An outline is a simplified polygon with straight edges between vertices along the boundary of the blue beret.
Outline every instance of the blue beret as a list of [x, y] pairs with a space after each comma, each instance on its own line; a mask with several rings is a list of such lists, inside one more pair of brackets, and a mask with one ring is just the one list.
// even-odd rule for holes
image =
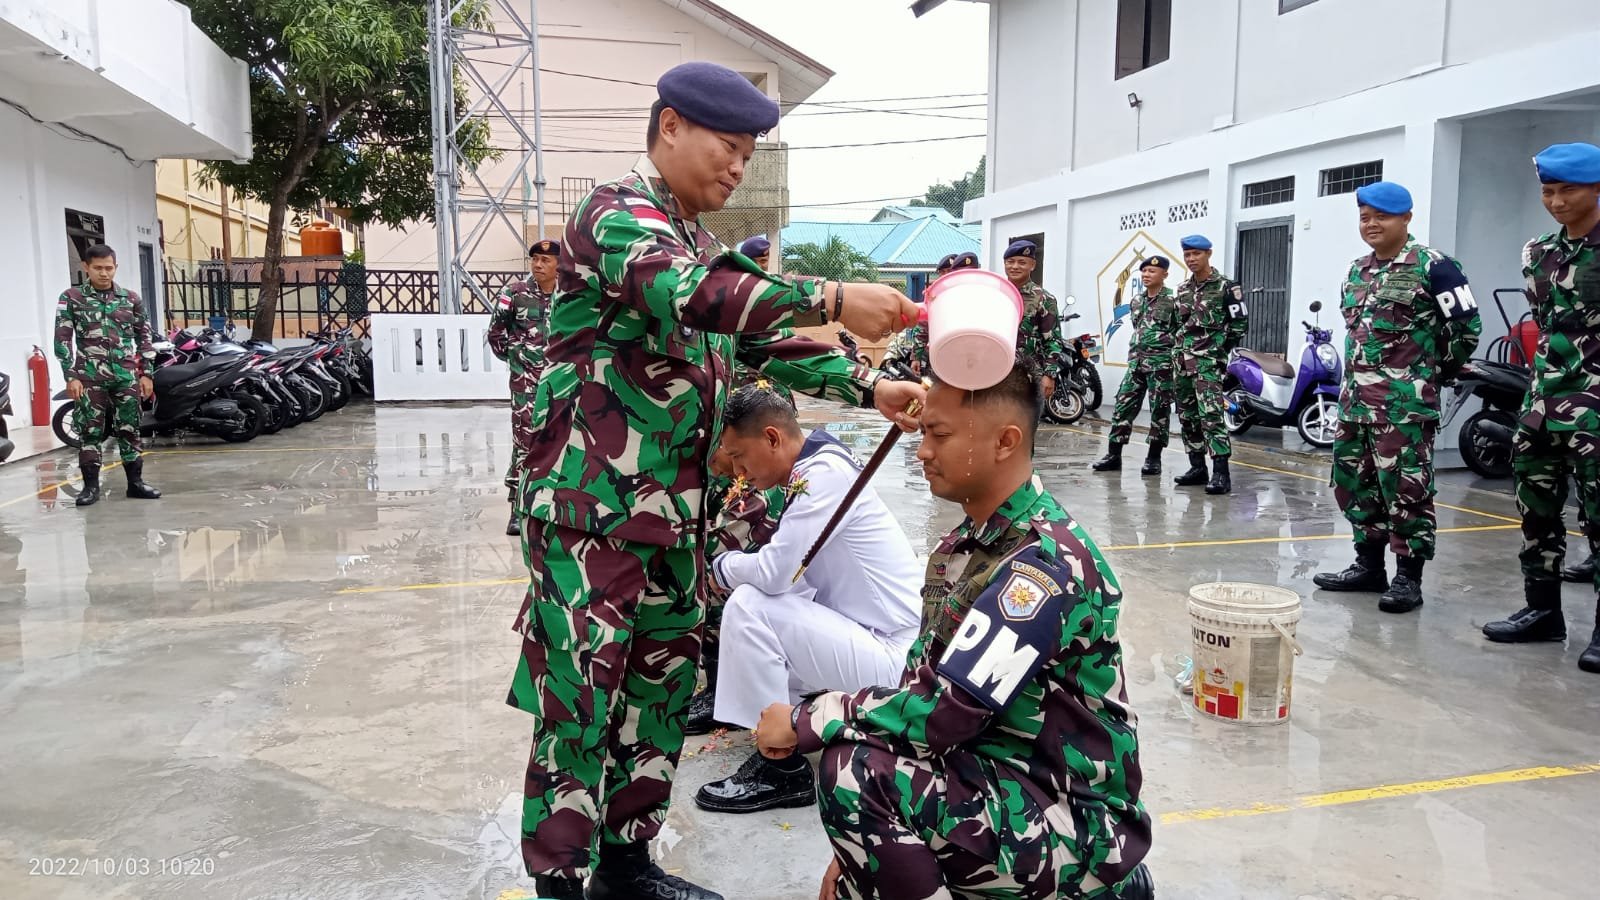
[[529, 249], [529, 255], [548, 255], [559, 256], [562, 248], [560, 242], [546, 239], [535, 243]]
[[957, 269], [972, 268], [979, 268], [979, 261], [976, 253], [970, 252], [962, 253], [956, 257], [953, 268]]
[[770, 241], [765, 236], [755, 236], [745, 240], [739, 247], [739, 252], [751, 258], [769, 254], [771, 249]]
[[1033, 259], [1037, 257], [1037, 247], [1033, 242], [1026, 240], [1018, 240], [1011, 243], [1004, 252], [1003, 259], [1009, 259], [1015, 257], [1023, 257]]
[[1541, 183], [1600, 184], [1600, 147], [1586, 143], [1553, 144], [1535, 156], [1534, 162]]
[[1153, 266], [1166, 270], [1170, 269], [1170, 261], [1164, 256], [1157, 255], [1145, 259], [1140, 265], [1140, 269]]
[[1211, 241], [1203, 235], [1194, 234], [1182, 238], [1180, 242], [1181, 249], [1186, 250], [1211, 250], [1213, 246]]
[[779, 105], [738, 72], [710, 62], [689, 62], [675, 67], [661, 76], [657, 83], [658, 95], [665, 105], [697, 125], [722, 133], [761, 135], [776, 127], [780, 117]]
[[957, 254], [953, 253], [947, 255], [940, 260], [936, 267], [936, 271], [943, 272], [953, 268], [957, 260]]
[[1356, 202], [1358, 206], [1368, 206], [1380, 212], [1392, 215], [1399, 215], [1412, 211], [1413, 201], [1409, 191], [1397, 183], [1386, 181], [1380, 181], [1360, 187], [1356, 192]]

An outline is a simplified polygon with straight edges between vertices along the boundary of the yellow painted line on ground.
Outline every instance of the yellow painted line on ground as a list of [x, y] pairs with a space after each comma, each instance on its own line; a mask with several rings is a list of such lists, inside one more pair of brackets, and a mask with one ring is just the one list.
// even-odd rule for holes
[[526, 585], [528, 578], [520, 578], [454, 582], [426, 583], [405, 585], [375, 586], [346, 588], [335, 592], [339, 594], [364, 594], [395, 591], [417, 591], [456, 588], [510, 585]]
[[[32, 492], [0, 503], [0, 509], [4, 508], [33, 499], [49, 491], [58, 489], [65, 486], [81, 482], [81, 474], [76, 476], [41, 487]], [[122, 463], [118, 461], [113, 463], [103, 465], [102, 474], [121, 467]], [[102, 485], [102, 493], [104, 496], [104, 485]]]
[[196, 448], [181, 449], [177, 448], [146, 451], [146, 455], [178, 455], [182, 454], [203, 455], [215, 455], [239, 453], [278, 453], [339, 451], [346, 452], [378, 451], [383, 450], [408, 450], [423, 449], [419, 446], [387, 447], [374, 446], [360, 447], [258, 447], [241, 446], [235, 447], [210, 449]]
[[1161, 824], [1167, 825], [1274, 814], [1469, 788], [1528, 782], [1600, 773], [1600, 762], [1565, 766], [1544, 766], [1334, 792], [1306, 796], [1279, 803], [1261, 803], [1235, 808], [1224, 807], [1171, 812], [1160, 815]]
[[[1187, 548], [1257, 544], [1290, 543], [1341, 539], [1349, 540], [1352, 536], [1349, 532], [1312, 535], [1227, 539], [1106, 546], [1101, 548], [1104, 552]], [[1467, 526], [1439, 529], [1438, 534], [1499, 531], [1517, 529], [1518, 525], [1486, 525], [1482, 526]]]

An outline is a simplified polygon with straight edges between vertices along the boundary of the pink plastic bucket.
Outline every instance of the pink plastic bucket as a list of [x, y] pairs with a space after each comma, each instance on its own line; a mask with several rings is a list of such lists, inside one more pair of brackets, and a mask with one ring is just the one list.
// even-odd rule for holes
[[936, 280], [925, 292], [930, 363], [940, 379], [953, 386], [968, 390], [981, 390], [998, 384], [1012, 370], [1015, 360], [1017, 335], [1023, 309], [1023, 301], [1019, 292], [1006, 278], [986, 270], [962, 269], [948, 274]]

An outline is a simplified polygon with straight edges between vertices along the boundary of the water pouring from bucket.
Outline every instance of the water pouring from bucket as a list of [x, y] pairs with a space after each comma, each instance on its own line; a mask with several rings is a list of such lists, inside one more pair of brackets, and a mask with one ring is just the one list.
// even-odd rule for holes
[[924, 316], [927, 322], [929, 362], [942, 381], [965, 390], [982, 390], [999, 383], [1009, 374], [1015, 362], [1017, 336], [1023, 310], [1023, 300], [1016, 287], [1001, 275], [978, 269], [961, 269], [939, 278], [925, 291]]

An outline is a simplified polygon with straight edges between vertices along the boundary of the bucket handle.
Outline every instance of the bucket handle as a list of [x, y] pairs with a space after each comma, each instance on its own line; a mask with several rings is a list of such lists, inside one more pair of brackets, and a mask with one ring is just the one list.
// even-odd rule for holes
[[1293, 652], [1296, 657], [1303, 655], [1303, 648], [1296, 639], [1295, 636], [1280, 622], [1275, 620], [1270, 623], [1293, 648]]

